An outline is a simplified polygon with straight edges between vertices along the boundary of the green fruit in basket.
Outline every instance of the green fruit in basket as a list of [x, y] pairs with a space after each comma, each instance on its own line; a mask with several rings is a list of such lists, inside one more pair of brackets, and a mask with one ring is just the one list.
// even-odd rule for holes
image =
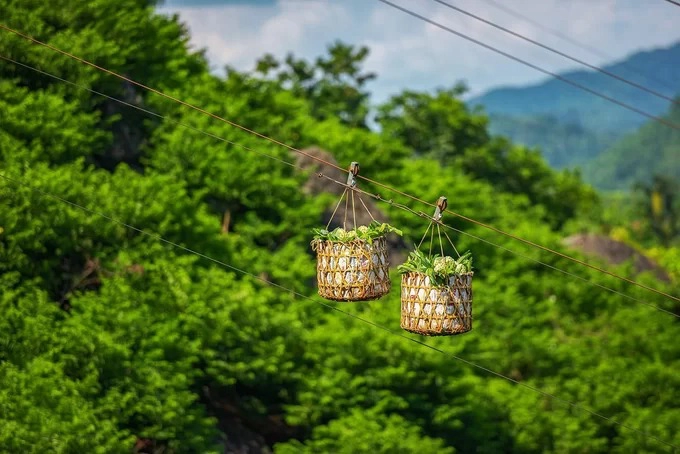
[[453, 270], [456, 263], [452, 257], [447, 256], [445, 257], [436, 257], [434, 260], [434, 272], [438, 274], [443, 274], [441, 275], [449, 274], [450, 271]]

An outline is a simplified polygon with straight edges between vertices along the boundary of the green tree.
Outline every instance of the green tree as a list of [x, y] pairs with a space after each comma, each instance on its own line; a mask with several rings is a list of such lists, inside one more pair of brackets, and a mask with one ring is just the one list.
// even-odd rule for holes
[[378, 108], [376, 120], [385, 136], [397, 138], [410, 148], [416, 155], [429, 157], [437, 160], [444, 165], [453, 164], [467, 149], [475, 149], [485, 144], [490, 139], [487, 132], [488, 118], [478, 112], [472, 112], [459, 97], [467, 91], [466, 85], [459, 84], [449, 89], [439, 89], [433, 94], [406, 90], [402, 93], [394, 96]]
[[275, 445], [275, 452], [281, 454], [331, 452], [342, 454], [359, 453], [397, 453], [438, 452], [452, 454], [456, 451], [439, 440], [430, 438], [422, 435], [421, 429], [398, 415], [386, 415], [381, 410], [365, 411], [354, 410], [348, 415], [332, 421], [328, 425], [315, 428], [312, 436], [306, 443], [292, 442]]
[[309, 102], [312, 116], [317, 119], [322, 120], [332, 117], [338, 118], [342, 123], [349, 126], [366, 128], [367, 117], [369, 110], [369, 95], [364, 86], [377, 76], [373, 73], [362, 72], [362, 64], [369, 54], [369, 49], [364, 46], [357, 48], [338, 41], [328, 47], [328, 56], [319, 57], [312, 63], [296, 58], [290, 53], [281, 63], [268, 53], [256, 63], [255, 75], [273, 77], [296, 96], [305, 98]]
[[[112, 111], [99, 96], [5, 62], [0, 68], [0, 173], [43, 192], [0, 179], [0, 452], [219, 452], [230, 449], [294, 451], [595, 452], [665, 452], [655, 441], [487, 373], [485, 367], [680, 445], [676, 379], [679, 369], [678, 325], [664, 315], [497, 248], [507, 248], [667, 310], [679, 311], [674, 302], [582, 270], [579, 266], [448, 215], [444, 220], [459, 231], [447, 231], [461, 251], [471, 249], [475, 257], [473, 331], [453, 338], [415, 338], [444, 352], [434, 351], [331, 309], [338, 309], [399, 332], [399, 276], [394, 272], [393, 291], [379, 302], [315, 304], [314, 259], [309, 247], [311, 230], [333, 206], [329, 196], [306, 194], [302, 187], [311, 176], [288, 165], [297, 155], [218, 120], [121, 84], [116, 79], [2, 33], [0, 52], [73, 81], [146, 106], [167, 118], [132, 116], [128, 110]], [[176, 18], [155, 15], [149, 2], [128, 0], [117, 5], [79, 1], [54, 5], [18, 1], [0, 5], [0, 15], [13, 27], [166, 91], [225, 118], [299, 148], [318, 144], [344, 166], [353, 160], [361, 161], [362, 174], [431, 202], [446, 194], [452, 210], [561, 251], [561, 222], [575, 215], [589, 192], [575, 175], [551, 172], [536, 152], [487, 135], [484, 115], [468, 111], [455, 93], [403, 95], [419, 107], [405, 116], [394, 108], [379, 134], [357, 125], [365, 117], [357, 103], [342, 104], [345, 85], [363, 93], [360, 50], [341, 48], [324, 57], [313, 77], [278, 79], [265, 58], [257, 75], [230, 71], [224, 79], [210, 73], [202, 56], [186, 48], [188, 36]], [[428, 220], [380, 202], [381, 215], [403, 229], [408, 245], [420, 239]], [[45, 195], [53, 194], [167, 239], [181, 248]], [[361, 181], [361, 188], [421, 212], [423, 205]], [[118, 153], [127, 127], [136, 137], [123, 154]], [[641, 275], [642, 282], [674, 293], [675, 289]], [[435, 153], [440, 148], [451, 156], [444, 164]], [[630, 267], [611, 268], [630, 277]], [[461, 363], [456, 356], [476, 363], [480, 368]], [[428, 130], [439, 139], [428, 146]], [[182, 246], [214, 259], [192, 255]], [[208, 135], [177, 125], [177, 120]]]
[[491, 138], [487, 132], [488, 118], [478, 112], [471, 112], [459, 98], [467, 89], [461, 84], [447, 90], [438, 90], [433, 94], [407, 91], [392, 98], [379, 108], [378, 122], [384, 136], [397, 138], [405, 143], [418, 156], [436, 159], [444, 166], [461, 168], [468, 175], [490, 183], [500, 191], [526, 195], [532, 203], [543, 205], [546, 209], [545, 218], [558, 230], [567, 221], [597, 203], [594, 191], [583, 184], [577, 171], [556, 172], [548, 166], [538, 151], [515, 145], [501, 137]]
[[[594, 159], [582, 167], [585, 180], [602, 190], [627, 190], [636, 183], [651, 184], [655, 175], [660, 175], [677, 181], [680, 177], [680, 130], [658, 121], [649, 121], [634, 132], [622, 137]], [[674, 102], [663, 117], [665, 122], [675, 125], [680, 124], [680, 98], [676, 98]]]
[[638, 193], [638, 208], [649, 225], [650, 230], [662, 245], [668, 247], [674, 239], [680, 235], [680, 216], [677, 211], [680, 211], [680, 202], [677, 197], [680, 192], [680, 190], [676, 182], [662, 175], [655, 175], [651, 184], [647, 184], [640, 182], [634, 186], [634, 191]]

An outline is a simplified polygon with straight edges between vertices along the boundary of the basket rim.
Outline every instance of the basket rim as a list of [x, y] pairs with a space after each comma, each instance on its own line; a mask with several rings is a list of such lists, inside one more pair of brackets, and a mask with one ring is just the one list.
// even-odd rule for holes
[[367, 240], [357, 238], [349, 241], [340, 241], [325, 239], [313, 239], [312, 242], [322, 243], [341, 244], [362, 243], [366, 243], [371, 244], [382, 239], [386, 239], [387, 235], [381, 235], [372, 239], [372, 243]]

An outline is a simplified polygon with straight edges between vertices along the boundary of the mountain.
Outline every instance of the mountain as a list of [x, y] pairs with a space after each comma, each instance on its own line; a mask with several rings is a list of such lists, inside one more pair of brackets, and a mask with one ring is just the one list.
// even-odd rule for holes
[[[664, 175], [675, 181], [680, 181], [680, 131], [655, 121], [650, 121], [633, 133], [626, 135], [605, 151], [584, 166], [584, 178], [589, 182], [602, 189], [626, 189], [636, 182], [650, 183], [654, 175]], [[680, 105], [675, 104], [664, 118], [671, 123], [680, 125]]]
[[[646, 117], [565, 83], [557, 79], [552, 78], [538, 84], [522, 87], [509, 87], [494, 89], [468, 101], [470, 105], [481, 105], [491, 117], [490, 129], [493, 134], [505, 135], [517, 142], [540, 148], [552, 166], [561, 167], [580, 165], [595, 157], [624, 135], [645, 123]], [[680, 42], [670, 46], [636, 53], [623, 60], [603, 67], [608, 71], [668, 96], [674, 96], [680, 92]], [[669, 102], [598, 72], [590, 70], [562, 72], [561, 76], [654, 115], [663, 114], [668, 108]]]
[[592, 159], [596, 154], [614, 144], [622, 133], [607, 131], [600, 132], [586, 127], [580, 122], [566, 122], [553, 115], [520, 115], [514, 116], [493, 114], [489, 116], [490, 132], [494, 135], [509, 137], [515, 142], [539, 148], [547, 161], [555, 168], [562, 168], [574, 166], [580, 166]]

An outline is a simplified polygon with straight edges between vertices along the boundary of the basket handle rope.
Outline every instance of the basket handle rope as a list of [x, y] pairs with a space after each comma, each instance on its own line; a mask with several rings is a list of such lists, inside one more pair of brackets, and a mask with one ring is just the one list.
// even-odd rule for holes
[[[343, 221], [343, 229], [347, 230], [347, 215], [349, 211], [349, 203], [351, 198], [353, 225], [356, 230], [357, 225], [356, 220], [355, 193], [363, 207], [369, 215], [372, 221], [376, 221], [374, 217], [361, 197], [356, 188], [357, 186], [357, 181], [356, 176], [358, 175], [360, 167], [358, 162], [352, 161], [349, 167], [347, 183], [343, 192], [326, 226], [326, 230], [328, 230], [344, 198], [345, 206]], [[351, 191], [351, 196], [345, 199], [348, 191]]]
[[[440, 196], [436, 203], [435, 211], [421, 240], [417, 247], [419, 250], [429, 231], [430, 233], [430, 239], [429, 254], [432, 255], [432, 251], [434, 240], [434, 230], [433, 225], [436, 225], [437, 232], [440, 246], [441, 256], [444, 257], [444, 245], [442, 240], [441, 219], [448, 205], [448, 199], [444, 196]], [[445, 230], [443, 233], [452, 247], [458, 257], [460, 258], [460, 254]]]

